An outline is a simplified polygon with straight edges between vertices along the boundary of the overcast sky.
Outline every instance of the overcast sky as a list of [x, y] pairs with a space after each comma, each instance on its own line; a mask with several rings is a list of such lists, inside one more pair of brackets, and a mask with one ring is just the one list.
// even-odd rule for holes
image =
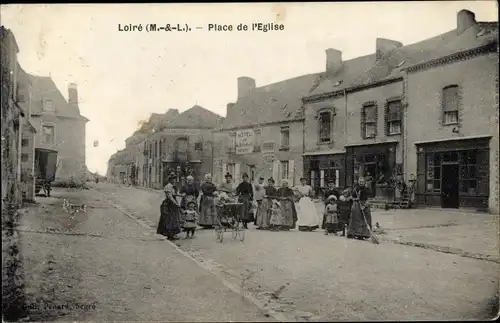
[[[310, 3], [266, 4], [94, 4], [7, 5], [1, 7], [1, 23], [13, 30], [20, 48], [19, 61], [24, 70], [32, 74], [52, 77], [63, 95], [67, 98], [67, 84], [72, 81], [78, 84], [81, 113], [89, 119], [86, 136], [86, 161], [90, 170], [105, 173], [109, 156], [125, 146], [124, 140], [136, 130], [138, 122], [148, 118], [152, 112], [163, 113], [172, 107], [182, 112], [196, 104], [224, 116], [227, 103], [236, 100], [238, 76], [249, 76], [255, 78], [258, 86], [300, 75], [323, 71], [325, 67], [325, 49], [334, 48], [343, 51], [343, 59], [374, 53], [376, 37], [387, 38], [410, 44], [456, 28], [456, 13], [461, 9], [468, 9], [476, 13], [476, 19], [480, 21], [497, 21], [497, 1], [475, 1], [435, 2]], [[285, 31], [266, 32], [208, 32], [206, 26], [210, 23], [235, 25], [254, 22], [270, 23], [276, 22], [285, 24]], [[194, 29], [188, 33], [148, 32], [118, 32], [118, 24], [186, 24]], [[100, 145], [96, 149], [91, 143], [99, 139]], [[204, 30], [196, 30], [194, 26], [203, 26]]]

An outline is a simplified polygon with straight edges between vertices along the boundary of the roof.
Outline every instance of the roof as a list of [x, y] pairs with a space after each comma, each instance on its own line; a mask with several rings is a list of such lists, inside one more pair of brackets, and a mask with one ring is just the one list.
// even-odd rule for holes
[[[456, 29], [455, 29], [428, 39], [412, 44], [400, 47], [387, 53], [378, 60], [375, 60], [375, 54], [366, 56], [350, 60], [344, 62], [344, 68], [336, 75], [324, 77], [317, 88], [310, 95], [318, 95], [323, 93], [336, 92], [343, 89], [359, 87], [392, 78], [401, 77], [402, 70], [409, 67], [460, 52], [467, 50], [476, 48], [498, 40], [498, 22], [479, 22], [458, 36]], [[336, 87], [333, 85], [340, 80], [343, 81], [341, 85]]]
[[275, 83], [253, 89], [245, 96], [239, 99], [231, 109], [229, 109], [223, 127], [225, 129], [240, 127], [250, 125], [296, 120], [301, 118], [302, 97], [308, 95], [316, 82], [320, 73], [301, 76]]
[[52, 100], [56, 111], [56, 116], [78, 119], [82, 119], [88, 121], [88, 119], [81, 115], [78, 106], [74, 105], [68, 103], [59, 90], [51, 77], [37, 76], [26, 73], [31, 84], [31, 115], [42, 115], [42, 106], [44, 98]]
[[212, 129], [217, 127], [223, 121], [223, 117], [215, 113], [197, 105], [185, 111], [173, 118], [167, 121], [162, 124], [163, 128], [182, 128], [205, 129]]

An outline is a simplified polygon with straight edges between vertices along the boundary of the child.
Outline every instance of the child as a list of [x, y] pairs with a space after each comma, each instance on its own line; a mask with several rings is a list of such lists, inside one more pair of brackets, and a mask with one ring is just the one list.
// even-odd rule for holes
[[183, 228], [186, 233], [186, 239], [193, 238], [195, 233], [197, 218], [198, 220], [198, 214], [195, 208], [196, 208], [196, 204], [194, 201], [190, 201], [187, 205], [187, 209], [183, 213]]
[[338, 207], [339, 221], [342, 227], [342, 235], [340, 236], [345, 236], [346, 227], [349, 225], [351, 209], [352, 205], [352, 198], [350, 192], [350, 191], [347, 187], [343, 192], [339, 199], [338, 203], [337, 201]]
[[332, 195], [328, 197], [328, 203], [325, 209], [326, 219], [325, 232], [325, 236], [332, 232], [335, 236], [340, 229], [340, 225], [337, 212], [337, 197], [334, 195]]

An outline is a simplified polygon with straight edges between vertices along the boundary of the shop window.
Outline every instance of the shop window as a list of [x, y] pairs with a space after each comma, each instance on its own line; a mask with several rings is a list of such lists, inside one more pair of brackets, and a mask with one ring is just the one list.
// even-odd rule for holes
[[377, 122], [377, 108], [374, 103], [370, 103], [362, 106], [362, 113], [361, 117], [362, 121], [362, 137], [366, 139], [367, 138], [376, 138]]
[[196, 144], [195, 142], [194, 149], [198, 151], [202, 151], [203, 147], [202, 143], [201, 142], [197, 142]]
[[43, 124], [42, 129], [43, 142], [47, 144], [54, 144], [55, 142], [55, 127], [52, 125], [44, 125]]
[[402, 107], [401, 100], [395, 100], [387, 103], [387, 108], [385, 116], [386, 116], [386, 135], [396, 135], [401, 134], [402, 122]]
[[260, 152], [261, 150], [261, 131], [260, 129], [256, 129], [255, 131], [254, 129], [254, 146], [253, 151], [256, 152]]
[[431, 153], [427, 153], [426, 174], [427, 192], [441, 192], [441, 163], [440, 154]]
[[464, 151], [460, 152], [460, 192], [463, 193], [473, 195], [477, 194], [478, 176], [477, 152], [473, 150], [471, 151]]
[[281, 178], [285, 179], [289, 178], [289, 161], [282, 161], [280, 162], [281, 174]]
[[331, 142], [331, 139], [332, 117], [332, 113], [329, 111], [324, 111], [319, 114], [319, 138], [321, 143]]
[[281, 128], [281, 149], [284, 150], [288, 150], [290, 142], [289, 143], [290, 137], [290, 131], [288, 126]]
[[457, 124], [458, 122], [459, 93], [459, 89], [458, 85], [451, 85], [446, 87], [442, 89], [443, 103], [443, 123], [446, 125]]

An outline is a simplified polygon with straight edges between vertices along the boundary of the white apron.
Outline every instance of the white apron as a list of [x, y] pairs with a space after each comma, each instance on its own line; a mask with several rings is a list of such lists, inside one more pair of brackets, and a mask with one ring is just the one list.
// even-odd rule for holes
[[[322, 219], [319, 218], [316, 208], [311, 198], [307, 196], [303, 196], [295, 205], [297, 213], [297, 221], [296, 225], [300, 227], [300, 226], [309, 227], [320, 226]], [[296, 189], [302, 194], [308, 194], [313, 189], [307, 185], [305, 186], [300, 186]]]

